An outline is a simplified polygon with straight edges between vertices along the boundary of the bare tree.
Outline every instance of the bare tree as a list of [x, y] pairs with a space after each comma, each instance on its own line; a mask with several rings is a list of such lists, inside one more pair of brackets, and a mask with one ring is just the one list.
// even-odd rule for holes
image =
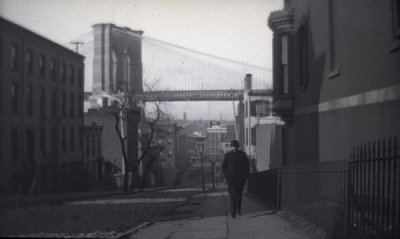
[[[137, 162], [138, 165], [141, 161], [144, 165], [144, 170], [142, 175], [141, 175], [139, 188], [141, 192], [146, 185], [146, 179], [149, 171], [151, 167], [158, 158], [160, 153], [163, 149], [163, 146], [154, 141], [155, 133], [159, 125], [166, 122], [171, 118], [167, 112], [163, 107], [165, 105], [160, 102], [155, 102], [153, 110], [147, 113], [146, 117], [146, 121], [145, 123], [148, 127], [148, 132], [143, 132], [139, 138], [141, 145], [141, 154]], [[149, 159], [146, 161], [143, 159]]]
[[110, 95], [111, 101], [111, 106], [107, 106], [102, 109], [106, 116], [113, 119], [115, 132], [116, 132], [120, 143], [122, 156], [124, 164], [125, 175], [124, 176], [124, 192], [129, 192], [129, 165], [127, 153], [127, 144], [128, 136], [124, 134], [123, 125], [127, 120], [127, 114], [129, 98], [127, 94], [120, 92], [116, 94]]
[[[142, 146], [140, 150], [141, 151], [140, 158], [129, 161], [127, 151], [127, 143], [129, 138], [128, 134], [125, 134], [123, 127], [128, 120], [128, 110], [136, 107], [137, 104], [131, 95], [125, 92], [119, 92], [108, 96], [111, 101], [111, 106], [103, 108], [103, 110], [107, 116], [113, 119], [115, 132], [116, 132], [120, 143], [122, 156], [124, 164], [125, 175], [124, 176], [124, 192], [132, 192], [135, 185], [135, 175], [132, 174], [131, 182], [129, 187], [129, 172], [135, 172], [135, 168], [146, 158], [149, 158], [145, 165], [145, 169], [140, 181], [139, 189], [143, 190], [148, 172], [151, 166], [158, 157], [159, 154], [162, 149], [154, 140], [155, 131], [159, 123], [164, 122], [170, 119], [166, 109], [166, 104], [159, 101], [152, 103], [155, 107], [146, 107], [150, 109], [146, 113], [144, 118], [146, 123], [149, 127], [150, 131], [147, 138], [142, 136], [138, 138]], [[152, 85], [145, 84], [148, 91], [152, 90], [159, 81], [154, 81]]]

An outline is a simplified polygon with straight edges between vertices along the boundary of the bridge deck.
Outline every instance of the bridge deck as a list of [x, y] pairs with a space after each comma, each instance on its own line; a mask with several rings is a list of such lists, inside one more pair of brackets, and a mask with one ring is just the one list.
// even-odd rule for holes
[[[141, 95], [135, 95], [133, 99], [140, 100], [147, 102], [156, 101], [230, 101], [235, 100], [233, 101], [243, 100], [244, 90], [191, 90], [187, 91], [151, 91], [145, 92]], [[256, 92], [261, 95], [269, 96], [273, 95], [271, 90], [251, 90], [252, 92]]]

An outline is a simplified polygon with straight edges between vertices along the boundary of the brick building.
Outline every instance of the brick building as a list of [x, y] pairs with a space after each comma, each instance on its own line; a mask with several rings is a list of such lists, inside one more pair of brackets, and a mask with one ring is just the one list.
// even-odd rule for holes
[[0, 190], [16, 189], [29, 190], [34, 174], [38, 179], [35, 186], [38, 191], [56, 191], [77, 190], [82, 185], [77, 174], [83, 162], [83, 76], [84, 68], [82, 56], [29, 30], [0, 17], [0, 165]]
[[[156, 185], [161, 186], [175, 186], [178, 182], [178, 147], [178, 128], [175, 122], [174, 124], [161, 124], [155, 125], [153, 138], [150, 145], [155, 151], [159, 150], [158, 157], [154, 161], [151, 167], [151, 171], [149, 171], [147, 177], [153, 177]], [[146, 141], [150, 135], [151, 130], [147, 123], [141, 123], [139, 129], [140, 127], [140, 137]], [[149, 160], [144, 160], [141, 166], [143, 172]]]
[[92, 122], [91, 125], [84, 125], [84, 143], [85, 141], [84, 150], [84, 163], [86, 167], [90, 173], [94, 182], [98, 182], [105, 173], [104, 159], [102, 151], [103, 146], [102, 142], [103, 134], [103, 126], [97, 125], [97, 122]]
[[[395, 144], [385, 147], [385, 140], [400, 135], [398, 120], [400, 116], [400, 6], [399, 0], [386, 0], [382, 1], [366, 0], [343, 1], [325, 0], [316, 1], [304, 0], [293, 1], [285, 0], [283, 9], [270, 13], [268, 23], [274, 34], [273, 43], [273, 82], [274, 88], [273, 109], [287, 123], [283, 126], [282, 137], [282, 207], [292, 210], [324, 227], [328, 230], [343, 228], [362, 231], [360, 224], [372, 223], [366, 229], [380, 233], [395, 225], [386, 223], [382, 228], [375, 221], [371, 222], [371, 218], [384, 216], [368, 211], [369, 206], [358, 206], [350, 203], [358, 198], [376, 203], [379, 188], [387, 188], [388, 192], [392, 184], [379, 177], [380, 172], [354, 170], [345, 159], [350, 159], [354, 148], [358, 146], [359, 159], [365, 158], [367, 154], [365, 149], [368, 142], [369, 158], [372, 146], [375, 158], [375, 142], [378, 142], [378, 152], [385, 153], [395, 149]], [[385, 182], [385, 186], [376, 186], [355, 181], [347, 182], [345, 175], [352, 173], [369, 180]], [[347, 221], [355, 218], [343, 218], [343, 208], [352, 214], [368, 215], [362, 223]], [[378, 155], [376, 164], [386, 160]], [[387, 236], [377, 234], [368, 236], [383, 238]], [[369, 192], [361, 195], [360, 187]], [[390, 178], [391, 166], [385, 173]], [[329, 172], [329, 180], [324, 172]], [[391, 175], [399, 175], [397, 171]], [[384, 146], [381, 150], [381, 140]], [[345, 165], [338, 168], [338, 164]], [[371, 208], [378, 206], [371, 204]], [[365, 147], [362, 151], [361, 144]], [[343, 226], [346, 221], [348, 225]]]

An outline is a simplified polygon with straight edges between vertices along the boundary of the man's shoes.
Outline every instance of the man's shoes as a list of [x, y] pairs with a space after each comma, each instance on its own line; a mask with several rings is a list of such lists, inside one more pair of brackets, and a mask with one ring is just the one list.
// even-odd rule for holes
[[238, 215], [241, 216], [242, 216], [242, 215], [241, 211], [238, 211]]
[[234, 218], [237, 216], [235, 214], [231, 214], [231, 217]]

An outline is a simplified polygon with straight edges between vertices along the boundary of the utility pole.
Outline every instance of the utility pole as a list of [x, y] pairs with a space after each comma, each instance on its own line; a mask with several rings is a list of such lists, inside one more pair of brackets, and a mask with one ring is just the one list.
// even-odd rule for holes
[[202, 190], [204, 194], [205, 192], [205, 181], [204, 174], [203, 159], [203, 154], [201, 151], [200, 154], [201, 167], [202, 179]]
[[213, 158], [212, 165], [212, 186], [214, 190], [215, 188], [215, 178], [216, 174], [215, 165], [215, 161]]
[[76, 53], [78, 53], [79, 47], [79, 45], [83, 45], [84, 43], [85, 42], [77, 41], [73, 41], [69, 43], [76, 45], [74, 46], [76, 46]]

